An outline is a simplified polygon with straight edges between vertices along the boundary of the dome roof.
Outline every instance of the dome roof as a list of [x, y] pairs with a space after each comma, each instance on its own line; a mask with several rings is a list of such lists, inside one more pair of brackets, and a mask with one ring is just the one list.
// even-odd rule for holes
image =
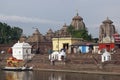
[[65, 52], [63, 51], [65, 50], [62, 50], [59, 55], [61, 55], [66, 56]]
[[73, 17], [73, 20], [82, 20], [84, 19], [80, 16], [79, 16], [78, 12], [77, 15]]
[[31, 48], [30, 44], [24, 42], [20, 43], [18, 40], [18, 43], [15, 43], [12, 48]]
[[107, 23], [112, 24], [113, 23], [107, 16], [107, 19], [103, 21], [103, 23]]
[[110, 56], [112, 55], [108, 52], [107, 52], [106, 48], [105, 51], [102, 56]]

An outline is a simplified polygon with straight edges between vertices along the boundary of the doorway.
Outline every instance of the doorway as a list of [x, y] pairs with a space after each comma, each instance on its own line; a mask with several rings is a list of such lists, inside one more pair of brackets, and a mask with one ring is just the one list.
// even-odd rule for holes
[[69, 46], [69, 43], [63, 43], [63, 49], [66, 49], [67, 50]]
[[110, 45], [109, 44], [107, 45], [106, 46], [107, 51], [110, 51]]

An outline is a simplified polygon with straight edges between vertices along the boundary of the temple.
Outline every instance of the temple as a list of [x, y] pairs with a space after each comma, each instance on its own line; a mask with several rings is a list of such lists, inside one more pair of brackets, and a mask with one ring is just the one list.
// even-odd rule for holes
[[85, 29], [85, 25], [83, 21], [83, 18], [79, 16], [78, 12], [77, 15], [72, 18], [72, 20], [71, 25], [76, 29], [74, 30], [78, 30]]
[[112, 41], [113, 35], [114, 34], [116, 33], [115, 26], [111, 23], [113, 23], [107, 16], [107, 19], [102, 22], [102, 25], [100, 25], [99, 34], [99, 42], [103, 42], [105, 38], [109, 38], [109, 42]]

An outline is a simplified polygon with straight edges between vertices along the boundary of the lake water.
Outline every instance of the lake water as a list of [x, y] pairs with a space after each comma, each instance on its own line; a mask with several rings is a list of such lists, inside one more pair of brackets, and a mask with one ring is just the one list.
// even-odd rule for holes
[[40, 71], [23, 71], [19, 72], [9, 71], [0, 71], [0, 80], [120, 80], [120, 75], [104, 75], [90, 74], [86, 74], [74, 73], [60, 72], [54, 72]]

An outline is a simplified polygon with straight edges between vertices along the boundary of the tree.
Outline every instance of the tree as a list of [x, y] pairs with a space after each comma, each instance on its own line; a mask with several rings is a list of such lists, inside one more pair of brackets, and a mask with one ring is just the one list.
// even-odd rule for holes
[[[23, 30], [18, 27], [14, 27], [11, 29], [12, 35], [11, 33], [11, 38], [14, 40], [18, 40], [22, 34]], [[17, 35], [16, 36], [16, 34], [17, 34]]]
[[23, 30], [21, 28], [17, 27], [12, 27], [8, 25], [5, 23], [0, 22], [0, 44], [7, 44], [12, 42], [15, 41], [19, 40], [19, 39], [22, 34]]
[[70, 35], [71, 33], [72, 38], [73, 37], [73, 33], [75, 30], [75, 28], [71, 25], [69, 26], [68, 26], [67, 30]]
[[92, 38], [91, 34], [88, 34], [88, 32], [87, 28], [78, 30], [74, 30], [76, 29], [71, 25], [70, 26], [69, 25], [67, 30], [71, 35], [72, 37], [77, 38], [83, 38], [84, 40], [91, 41], [92, 39]]

